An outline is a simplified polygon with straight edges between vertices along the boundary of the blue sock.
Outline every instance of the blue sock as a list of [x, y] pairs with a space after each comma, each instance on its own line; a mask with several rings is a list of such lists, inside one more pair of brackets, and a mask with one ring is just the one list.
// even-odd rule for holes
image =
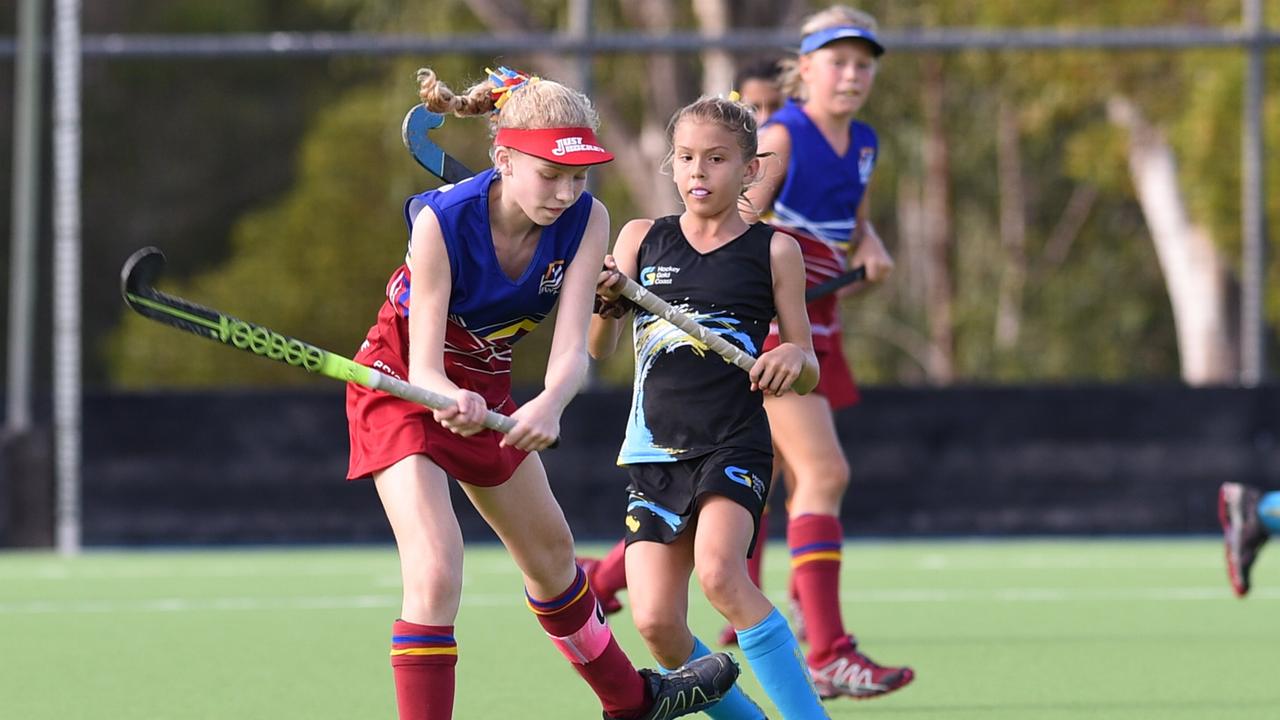
[[[739, 686], [735, 684], [731, 689], [719, 702], [703, 711], [708, 716], [716, 720], [766, 720], [766, 716], [760, 707], [749, 698]], [[694, 636], [694, 648], [686, 663], [696, 659], [710, 655], [712, 651], [698, 638]], [[670, 672], [674, 669], [660, 668], [660, 672], [665, 673]]]
[[1280, 534], [1280, 491], [1274, 491], [1265, 494], [1261, 499], [1257, 508], [1260, 521], [1268, 533], [1273, 535]]
[[792, 720], [828, 719], [810, 678], [807, 666], [795, 637], [780, 612], [775, 608], [764, 620], [750, 628], [738, 631], [739, 645], [764, 689], [783, 717]]

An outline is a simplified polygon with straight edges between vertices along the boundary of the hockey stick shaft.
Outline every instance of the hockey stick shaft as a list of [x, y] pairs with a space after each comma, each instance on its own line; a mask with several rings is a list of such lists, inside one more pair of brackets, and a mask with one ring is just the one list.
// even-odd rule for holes
[[722, 358], [748, 372], [752, 370], [756, 359], [746, 352], [644, 288], [630, 278], [622, 275], [624, 282], [620, 290], [620, 294], [644, 309], [670, 323], [706, 345]]
[[833, 293], [844, 287], [866, 279], [866, 269], [864, 265], [860, 265], [847, 272], [825, 281], [806, 290], [805, 301], [809, 303]]
[[[749, 372], [755, 364], [755, 358], [648, 291], [628, 277], [620, 291], [623, 296], [657, 316], [661, 317], [703, 343], [727, 361]], [[443, 123], [443, 117], [419, 105], [410, 110], [404, 121], [402, 133], [405, 144], [419, 164], [437, 177], [447, 182], [457, 182], [473, 174], [427, 138], [427, 131]], [[464, 177], [453, 176], [446, 161], [452, 161], [453, 172], [465, 173]]]
[[[650, 312], [666, 320], [705, 344], [726, 360], [749, 372], [754, 365], [755, 358], [738, 348], [665, 301], [649, 292], [629, 278], [625, 278], [626, 282], [621, 289], [621, 294]], [[420, 165], [439, 178], [448, 182], [456, 182], [464, 178], [447, 176], [442, 162], [437, 162], [436, 153], [448, 159], [453, 160], [426, 137], [426, 131], [443, 123], [443, 117], [428, 111], [420, 105], [410, 110], [404, 121], [403, 136], [406, 146]], [[454, 160], [454, 167], [471, 176], [471, 172]]]
[[[130, 308], [151, 320], [210, 339], [231, 347], [341, 381], [354, 383], [435, 409], [445, 409], [455, 405], [452, 398], [409, 383], [331, 352], [264, 327], [156, 290], [151, 285], [164, 266], [164, 256], [157, 248], [149, 247], [135, 252], [125, 263], [121, 277], [123, 297]], [[510, 432], [517, 423], [510, 417], [487, 410], [483, 423], [485, 427], [503, 433]]]

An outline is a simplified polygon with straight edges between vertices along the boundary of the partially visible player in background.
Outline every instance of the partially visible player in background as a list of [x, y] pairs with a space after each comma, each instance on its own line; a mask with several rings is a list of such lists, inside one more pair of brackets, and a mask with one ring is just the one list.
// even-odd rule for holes
[[1219, 519], [1224, 533], [1225, 554], [1229, 580], [1237, 596], [1244, 597], [1251, 588], [1251, 570], [1260, 550], [1271, 534], [1280, 533], [1280, 491], [1264, 492], [1253, 486], [1231, 482], [1220, 485], [1218, 500]]
[[[605, 253], [609, 224], [606, 208], [584, 191], [588, 167], [613, 159], [596, 141], [597, 115], [586, 96], [563, 85], [503, 69], [457, 96], [428, 69], [419, 71], [419, 95], [429, 111], [491, 118], [493, 167], [461, 182], [410, 197], [404, 207], [410, 235], [405, 264], [392, 273], [378, 317], [355, 360], [457, 400], [454, 407], [437, 411], [350, 383], [346, 399], [351, 447], [349, 479], [372, 477], [395, 537], [402, 569], [403, 607], [391, 633], [391, 661], [401, 720], [447, 720], [452, 717], [458, 649], [453, 632], [461, 596], [463, 541], [448, 491], [452, 475], [505, 545], [523, 576], [527, 603], [553, 643], [598, 696], [606, 718], [661, 720], [697, 711], [729, 689], [738, 671], [727, 655], [711, 656], [670, 675], [636, 670], [613, 637], [582, 570], [574, 563], [573, 538], [537, 453], [558, 438], [562, 412], [583, 384], [587, 369], [586, 334], [596, 279]], [[542, 392], [518, 409], [510, 397], [511, 346], [549, 314], [563, 293]], [[511, 415], [517, 424], [505, 437], [482, 426], [488, 409]]]
[[757, 127], [762, 127], [769, 117], [781, 107], [785, 99], [779, 84], [780, 67], [778, 58], [770, 58], [756, 61], [743, 67], [735, 77], [735, 86], [741, 101], [754, 109]]
[[[747, 192], [752, 205], [772, 226], [796, 236], [806, 260], [807, 282], [811, 286], [836, 277], [852, 267], [864, 266], [868, 282], [884, 281], [893, 269], [893, 261], [869, 220], [867, 188], [878, 156], [878, 140], [874, 129], [854, 118], [868, 100], [884, 48], [876, 38], [877, 24], [869, 14], [839, 4], [809, 16], [802, 25], [802, 43], [797, 59], [784, 61], [782, 87], [789, 99], [760, 132], [760, 152], [767, 155], [763, 180]], [[809, 648], [808, 661], [816, 685], [824, 697], [871, 698], [897, 690], [914, 680], [912, 668], [881, 666], [859, 650], [855, 638], [845, 631], [840, 600], [840, 572], [843, 536], [840, 511], [851, 473], [836, 431], [833, 412], [857, 403], [859, 396], [843, 352], [838, 297], [828, 296], [807, 304], [822, 379], [814, 394], [765, 397], [774, 442], [792, 484], [787, 535], [791, 555], [794, 591]], [[766, 351], [780, 341], [772, 336], [765, 344]]]
[[[617, 312], [621, 275], [635, 277], [648, 290], [757, 359], [749, 374], [708, 351], [705, 345], [657, 315], [637, 308], [633, 324], [636, 367], [631, 411], [618, 461], [630, 477], [625, 556], [633, 620], [654, 656], [663, 667], [673, 668], [711, 653], [687, 628], [689, 580], [694, 571], [708, 600], [737, 630], [743, 655], [784, 719], [817, 720], [828, 718], [808, 677], [798, 644], [784, 618], [749, 578], [746, 567], [768, 491], [772, 452], [762, 397], [810, 391], [819, 380], [804, 308], [804, 266], [796, 240], [761, 223], [747, 225], [739, 211], [743, 189], [759, 175], [756, 127], [751, 107], [724, 98], [706, 97], [678, 111], [668, 127], [672, 173], [686, 211], [677, 216], [632, 221], [623, 227], [596, 290], [607, 303], [591, 321], [589, 351], [598, 359], [616, 350], [624, 312]], [[763, 720], [765, 714], [737, 688], [705, 713], [717, 720]], [[782, 340], [772, 351], [759, 350], [776, 316]]]

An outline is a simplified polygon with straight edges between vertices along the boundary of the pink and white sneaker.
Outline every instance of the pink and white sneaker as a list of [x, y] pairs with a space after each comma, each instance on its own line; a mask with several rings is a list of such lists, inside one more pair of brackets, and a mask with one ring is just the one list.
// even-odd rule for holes
[[913, 681], [915, 672], [909, 667], [889, 667], [881, 666], [857, 650], [851, 637], [837, 644], [835, 658], [820, 666], [809, 665], [813, 681], [820, 697], [828, 699], [844, 696], [858, 700], [878, 697], [900, 689]]

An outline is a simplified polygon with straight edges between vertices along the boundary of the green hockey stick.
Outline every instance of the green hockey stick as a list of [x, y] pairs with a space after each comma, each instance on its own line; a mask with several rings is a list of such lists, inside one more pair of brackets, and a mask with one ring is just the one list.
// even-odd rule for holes
[[[346, 382], [351, 382], [435, 409], [444, 409], [455, 405], [452, 398], [420, 387], [297, 339], [286, 336], [267, 328], [156, 290], [152, 285], [164, 269], [165, 259], [159, 248], [147, 247], [136, 251], [124, 264], [121, 274], [121, 288], [126, 305], [144, 317], [221, 343], [225, 345], [311, 372]], [[485, 427], [503, 433], [509, 432], [517, 425], [513, 418], [487, 410], [483, 423]]]

